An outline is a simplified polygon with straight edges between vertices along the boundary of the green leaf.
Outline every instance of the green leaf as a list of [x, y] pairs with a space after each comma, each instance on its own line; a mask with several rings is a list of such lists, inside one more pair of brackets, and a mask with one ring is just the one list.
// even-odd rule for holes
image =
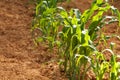
[[97, 4], [102, 4], [103, 2], [103, 0], [97, 0]]

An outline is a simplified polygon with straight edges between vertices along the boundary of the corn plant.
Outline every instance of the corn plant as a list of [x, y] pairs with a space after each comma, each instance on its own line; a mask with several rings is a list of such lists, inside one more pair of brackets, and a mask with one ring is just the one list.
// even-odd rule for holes
[[[119, 69], [120, 71], [120, 63], [116, 61], [117, 57], [113, 52], [111, 49], [106, 49], [101, 52], [103, 53], [97, 52], [93, 55], [95, 56], [93, 57], [97, 57], [93, 59], [92, 60], [91, 62], [93, 63], [91, 65], [92, 69], [94, 72], [96, 76], [96, 80], [103, 80], [105, 76], [106, 75], [104, 74], [109, 72], [108, 76], [109, 74], [109, 80], [119, 80], [120, 79], [119, 75], [120, 77], [119, 73], [120, 75]], [[110, 61], [108, 61], [105, 59], [104, 52], [107, 51], [111, 53], [111, 57]]]
[[[49, 43], [49, 46], [53, 48], [55, 45], [56, 44], [58, 45], [58, 49], [60, 57], [60, 68], [68, 75], [69, 79], [70, 80], [85, 80], [85, 76], [88, 70], [92, 69], [96, 76], [96, 79], [98, 80], [102, 80], [104, 76], [104, 74], [108, 71], [109, 73], [109, 67], [110, 65], [114, 65], [114, 67], [110, 66], [112, 67], [110, 71], [110, 79], [113, 80], [111, 79], [117, 80], [118, 73], [115, 73], [118, 66], [116, 68], [115, 57], [114, 55], [112, 59], [111, 57], [111, 62], [107, 62], [102, 53], [104, 52], [101, 52], [95, 47], [99, 45], [99, 40], [96, 44], [93, 42], [99, 38], [100, 41], [102, 39], [105, 43], [107, 39], [107, 36], [103, 35], [102, 31], [101, 31], [104, 26], [111, 23], [120, 21], [120, 14], [118, 10], [112, 6], [106, 1], [100, 0], [94, 0], [90, 8], [90, 9], [84, 11], [84, 13], [79, 13], [81, 12], [77, 9], [71, 9], [69, 12], [61, 7], [57, 7], [57, 3], [61, 1], [57, 0], [38, 0], [37, 3], [36, 10], [36, 14], [33, 24], [32, 30], [38, 29], [42, 34], [41, 36], [36, 37], [35, 41], [39, 42], [40, 41], [44, 41]], [[112, 16], [107, 16], [103, 14], [107, 12], [110, 11], [112, 12]], [[92, 58], [92, 57], [94, 54], [95, 51], [96, 58]], [[104, 61], [101, 64], [100, 60]], [[89, 24], [89, 25], [86, 24], [90, 23]], [[112, 45], [111, 48], [112, 50]]]
[[105, 58], [104, 54], [100, 52], [95, 52], [94, 57], [96, 57], [92, 59], [92, 66], [91, 64], [92, 69], [95, 74], [96, 78], [96, 80], [103, 80], [105, 73], [107, 73], [109, 70], [109, 66], [110, 64], [109, 63]]
[[56, 4], [57, 6], [57, 0], [37, 0], [38, 5], [36, 7], [36, 16], [34, 20], [33, 19], [33, 24], [32, 31], [35, 31], [33, 30], [38, 29], [42, 34], [42, 36], [40, 36], [36, 37], [35, 41], [37, 42], [42, 41], [48, 41], [48, 42], [51, 48], [55, 42], [55, 38], [57, 37], [58, 29], [58, 25], [60, 25], [59, 21], [59, 17], [57, 13], [57, 9]]
[[[76, 54], [76, 53], [81, 55], [82, 53], [85, 56], [89, 57], [91, 52], [95, 50], [95, 48], [92, 43], [92, 41], [94, 41], [97, 37], [98, 36], [97, 33], [105, 24], [110, 24], [108, 23], [114, 22], [116, 21], [116, 17], [112, 16], [103, 16], [103, 13], [109, 10], [110, 9], [114, 9], [107, 3], [105, 3], [94, 1], [92, 7], [88, 10], [86, 10], [83, 14], [83, 15], [80, 14], [78, 10], [75, 9], [73, 14], [73, 11], [70, 11], [70, 16], [67, 15], [69, 14], [65, 11], [61, 12], [61, 14], [64, 20], [63, 19], [64, 23], [63, 25], [65, 26], [62, 31], [63, 32], [60, 32], [63, 37], [62, 36], [63, 42], [61, 42], [65, 45], [67, 45], [66, 49], [62, 50], [66, 52], [63, 52], [65, 58], [66, 58], [64, 63], [65, 65], [65, 71], [67, 67], [67, 63], [69, 63], [69, 65], [70, 65], [69, 61], [71, 57], [72, 54], [72, 59], [74, 59], [74, 58]], [[106, 67], [108, 67], [108, 62], [106, 62], [101, 65], [100, 64], [100, 68], [102, 65], [102, 69], [106, 70]], [[89, 21], [91, 20], [91, 23], [89, 27], [88, 26], [88, 30], [85, 29], [85, 24]], [[101, 75], [99, 79], [100, 80], [101, 80], [105, 71], [102, 72], [104, 73], [99, 73], [99, 75]], [[80, 53], [74, 52], [72, 51], [77, 51], [76, 48], [77, 47], [78, 47], [80, 51]], [[86, 65], [87, 62], [85, 60], [83, 61], [81, 60], [83, 63], [84, 64]], [[97, 10], [98, 12], [98, 13], [92, 17], [92, 16]], [[107, 19], [110, 18], [110, 20], [108, 21], [105, 20]], [[103, 37], [105, 38], [101, 37], [105, 40], [107, 38]], [[72, 70], [71, 68], [68, 69]], [[75, 70], [75, 68], [74, 66], [74, 70]], [[69, 71], [72, 72], [73, 72], [73, 71]], [[70, 62], [72, 62], [71, 60]], [[75, 66], [75, 64], [73, 65]], [[76, 16], [73, 16], [74, 15]], [[65, 46], [64, 47], [65, 49]], [[69, 52], [70, 51], [72, 52]]]
[[[59, 32], [60, 38], [62, 39], [61, 42], [62, 43], [61, 46], [62, 50], [61, 50], [63, 55], [62, 56], [64, 60], [63, 60], [64, 62], [63, 63], [65, 71], [67, 71], [70, 76], [70, 79], [72, 80], [76, 79], [76, 75], [80, 74], [80, 70], [79, 72], [80, 67], [86, 67], [85, 69], [87, 69], [87, 68], [86, 65], [89, 59], [89, 54], [90, 56], [91, 52], [95, 50], [95, 48], [92, 44], [91, 39], [90, 41], [90, 36], [88, 35], [88, 31], [87, 29], [81, 30], [80, 21], [80, 16], [81, 16], [79, 11], [78, 9], [75, 9], [71, 10], [68, 14], [66, 11], [62, 11], [61, 14], [61, 16], [63, 20], [63, 26], [64, 26], [61, 32]], [[83, 70], [85, 71], [87, 70]], [[83, 78], [84, 80], [84, 77]]]
[[120, 63], [116, 61], [117, 56], [115, 55], [114, 54], [111, 50], [111, 52], [112, 54], [110, 62], [110, 68], [111, 66], [110, 73], [110, 80], [120, 80], [120, 71], [119, 73], [120, 67]]
[[[94, 72], [96, 76], [96, 80], [103, 80], [103, 79], [105, 75], [105, 73], [110, 73], [108, 74], [109, 76], [109, 80], [119, 80], [120, 78], [120, 70], [119, 72], [120, 68], [120, 63], [116, 61], [117, 57], [120, 58], [118, 54], [118, 56], [115, 55], [113, 51], [115, 45], [116, 44], [111, 42], [110, 47], [110, 49], [105, 49], [101, 52], [95, 52], [93, 56], [94, 56], [91, 62], [92, 62], [91, 66], [93, 71], [94, 71]], [[110, 53], [111, 53], [111, 57], [109, 61], [107, 60], [106, 59], [104, 55], [106, 54], [104, 54], [106, 51]]]

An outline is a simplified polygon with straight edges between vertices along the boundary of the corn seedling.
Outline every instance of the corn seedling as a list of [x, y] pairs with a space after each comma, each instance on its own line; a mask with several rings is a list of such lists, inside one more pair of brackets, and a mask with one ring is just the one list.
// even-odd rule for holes
[[107, 62], [103, 54], [99, 52], [95, 52], [94, 57], [96, 58], [92, 59], [92, 63], [91, 67], [92, 65], [92, 70], [93, 70], [96, 76], [96, 80], [102, 80], [104, 78], [104, 74], [108, 71], [109, 67], [109, 62]]
[[[84, 11], [84, 13], [79, 13], [81, 12], [77, 9], [71, 9], [69, 12], [61, 7], [57, 7], [57, 3], [62, 1], [58, 0], [37, 0], [36, 13], [35, 19], [33, 21], [33, 25], [32, 30], [33, 32], [36, 28], [37, 29], [41, 32], [42, 35], [35, 38], [36, 43], [37, 42], [39, 42], [43, 41], [48, 42], [49, 46], [52, 48], [57, 44], [59, 52], [60, 58], [61, 58], [60, 63], [60, 68], [68, 75], [69, 79], [70, 80], [85, 80], [85, 76], [88, 70], [92, 69], [96, 76], [96, 80], [101, 80], [104, 78], [104, 74], [108, 71], [110, 73], [110, 79], [111, 80], [117, 80], [118, 78], [118, 74], [116, 69], [118, 68], [118, 66], [116, 67], [116, 60], [115, 56], [112, 56], [111, 58], [111, 62], [107, 62], [103, 54], [103, 52], [99, 52], [99, 50], [95, 47], [99, 45], [99, 43], [94, 44], [96, 43], [93, 42], [99, 38], [104, 41], [105, 44], [108, 37], [103, 34], [101, 30], [104, 26], [111, 23], [120, 21], [120, 14], [117, 8], [114, 7], [110, 5], [107, 1], [101, 0], [94, 0], [90, 8], [90, 9]], [[111, 11], [113, 15], [111, 16], [107, 16], [103, 14], [109, 11]], [[95, 51], [96, 58], [92, 58], [92, 57]], [[110, 72], [109, 71], [109, 67], [110, 65], [114, 65], [113, 67], [111, 66], [111, 68]], [[100, 62], [101, 59], [104, 62]], [[112, 47], [111, 45], [111, 49], [112, 51]], [[86, 24], [89, 23], [89, 25]], [[100, 32], [100, 34], [97, 33]], [[80, 75], [83, 74], [82, 76]]]

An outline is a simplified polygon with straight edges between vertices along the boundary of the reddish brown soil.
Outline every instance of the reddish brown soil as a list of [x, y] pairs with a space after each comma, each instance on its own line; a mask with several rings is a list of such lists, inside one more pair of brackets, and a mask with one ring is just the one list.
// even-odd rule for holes
[[[48, 53], [46, 48], [41, 45], [40, 48], [35, 48], [34, 44], [31, 37], [31, 33], [30, 31], [33, 14], [33, 9], [29, 3], [29, 0], [0, 0], [0, 80], [64, 80], [59, 71], [57, 62], [53, 59], [55, 55]], [[49, 63], [50, 62], [52, 63]]]
[[[42, 44], [38, 47], [35, 46], [32, 40], [30, 29], [33, 16], [33, 5], [29, 4], [29, 0], [0, 0], [0, 80], [67, 80], [63, 74], [61, 73], [60, 73], [57, 60], [57, 54], [51, 54], [56, 52], [50, 52], [47, 47], [48, 46], [42, 45]], [[86, 2], [86, 0], [77, 0], [66, 6], [68, 8], [73, 7], [77, 7], [82, 11], [85, 9], [89, 8], [91, 1]], [[120, 41], [117, 39], [112, 39], [112, 41], [117, 43], [116, 48], [116, 52], [119, 53], [120, 53]], [[115, 32], [114, 29], [115, 29], [117, 25], [116, 24], [112, 24], [108, 29], [109, 29], [107, 33], [111, 33]], [[117, 3], [120, 3], [120, 1], [119, 0], [115, 3], [117, 7], [120, 8], [120, 5], [118, 4]], [[120, 31], [119, 29], [118, 35], [120, 35]]]

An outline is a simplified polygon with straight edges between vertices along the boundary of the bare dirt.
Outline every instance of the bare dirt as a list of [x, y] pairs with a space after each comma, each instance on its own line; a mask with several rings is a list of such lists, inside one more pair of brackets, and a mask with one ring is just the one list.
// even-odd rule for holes
[[[52, 53], [56, 53], [54, 52], [50, 52], [48, 48], [44, 45], [42, 44], [38, 47], [35, 46], [32, 39], [30, 28], [31, 28], [31, 24], [34, 13], [33, 6], [32, 4], [29, 4], [29, 0], [0, 0], [0, 80], [67, 80], [64, 75], [60, 72], [57, 60], [57, 55]], [[89, 8], [91, 1], [92, 0], [85, 1], [87, 0], [77, 0], [68, 5], [67, 3], [66, 7], [69, 8], [71, 7], [78, 8], [82, 11], [85, 9]], [[112, 38], [114, 39], [110, 40], [117, 43], [116, 47], [116, 51], [119, 55], [120, 51], [120, 41], [116, 38]], [[116, 24], [111, 24], [113, 25], [109, 26], [107, 33], [114, 33], [117, 26]], [[120, 9], [120, 1], [118, 0], [118, 1], [113, 4]], [[120, 29], [117, 34], [120, 35]]]

